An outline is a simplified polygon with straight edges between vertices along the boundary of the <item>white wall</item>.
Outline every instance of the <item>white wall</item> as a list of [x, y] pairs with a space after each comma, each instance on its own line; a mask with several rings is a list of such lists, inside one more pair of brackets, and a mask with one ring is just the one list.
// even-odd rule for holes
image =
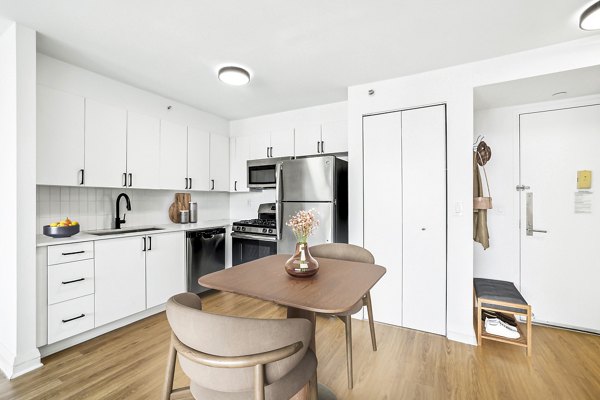
[[[130, 196], [132, 211], [127, 211], [123, 199], [120, 208], [121, 216], [126, 212], [126, 227], [149, 225], [166, 224], [171, 222], [168, 216], [168, 210], [174, 199], [175, 191], [128, 189], [84, 188], [70, 187], [37, 186], [37, 233], [41, 234], [44, 226], [68, 217], [74, 221], [78, 221], [82, 230], [108, 229], [114, 227], [114, 222], [116, 210], [116, 197], [123, 192]], [[192, 201], [198, 202], [198, 220], [229, 219], [229, 194], [220, 192], [191, 192]]]
[[36, 303], [35, 215], [33, 211], [35, 207], [36, 128], [36, 40], [35, 31], [13, 23], [0, 37], [0, 146], [2, 153], [0, 160], [0, 185], [3, 191], [3, 201], [0, 210], [0, 220], [5, 228], [0, 241], [0, 252], [2, 259], [0, 266], [0, 368], [7, 377], [13, 377], [40, 366], [39, 353], [35, 345], [36, 341], [35, 317]]
[[[452, 339], [474, 344], [472, 308], [473, 249], [472, 240], [472, 150], [474, 112], [473, 107], [473, 89], [479, 86], [600, 64], [600, 35], [589, 38], [519, 53], [474, 63], [419, 74], [401, 78], [350, 87], [348, 101], [349, 139], [350, 243], [363, 244], [362, 210], [362, 116], [371, 113], [441, 103], [447, 103], [448, 118], [447, 125], [448, 139], [448, 222], [447, 287], [447, 336]], [[376, 93], [370, 97], [367, 92], [372, 88]], [[382, 210], [382, 217], [392, 210]], [[462, 210], [456, 213], [457, 206]]]
[[[347, 119], [347, 102], [334, 103], [270, 114], [230, 122], [230, 136], [244, 136], [271, 132], [274, 134], [292, 129], [299, 125], [319, 124], [325, 122], [341, 121]], [[274, 202], [276, 196], [274, 190], [265, 190], [261, 192], [237, 193], [230, 193], [230, 219], [241, 219], [256, 218], [259, 204], [263, 203]]]
[[474, 135], [484, 134], [486, 143], [492, 148], [492, 159], [486, 166], [493, 198], [494, 208], [488, 211], [488, 226], [490, 234], [490, 248], [484, 251], [479, 243], [474, 243], [474, 276], [511, 281], [520, 287], [520, 263], [519, 244], [520, 240], [519, 221], [519, 193], [514, 189], [519, 182], [519, 127], [518, 122], [519, 114], [531, 112], [600, 103], [600, 96], [587, 96], [577, 98], [507, 107], [494, 108], [476, 111], [474, 117]]

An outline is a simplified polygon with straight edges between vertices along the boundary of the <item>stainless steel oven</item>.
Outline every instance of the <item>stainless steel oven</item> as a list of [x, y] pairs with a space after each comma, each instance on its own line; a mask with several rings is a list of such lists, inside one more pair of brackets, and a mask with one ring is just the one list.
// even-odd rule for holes
[[257, 219], [243, 220], [234, 222], [231, 235], [232, 239], [232, 266], [237, 265], [271, 255], [277, 254], [276, 208], [275, 203], [264, 203], [259, 206]]

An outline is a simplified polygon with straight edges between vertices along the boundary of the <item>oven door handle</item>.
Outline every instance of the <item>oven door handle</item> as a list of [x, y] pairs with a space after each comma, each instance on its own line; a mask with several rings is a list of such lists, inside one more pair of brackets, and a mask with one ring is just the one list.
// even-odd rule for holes
[[273, 242], [277, 242], [277, 237], [273, 236], [267, 236], [256, 234], [232, 232], [231, 235], [232, 238], [245, 239], [259, 240]]

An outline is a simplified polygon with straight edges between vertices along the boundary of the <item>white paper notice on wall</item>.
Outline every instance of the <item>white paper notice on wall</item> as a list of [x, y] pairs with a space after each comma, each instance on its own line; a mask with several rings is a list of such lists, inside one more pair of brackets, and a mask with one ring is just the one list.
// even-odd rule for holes
[[593, 192], [589, 191], [580, 191], [576, 192], [575, 191], [574, 212], [577, 214], [587, 214], [592, 213], [592, 198]]

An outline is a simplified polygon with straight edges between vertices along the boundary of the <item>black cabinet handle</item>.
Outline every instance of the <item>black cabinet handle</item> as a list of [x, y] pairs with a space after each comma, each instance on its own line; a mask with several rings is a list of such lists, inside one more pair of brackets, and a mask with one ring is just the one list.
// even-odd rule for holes
[[60, 253], [64, 256], [68, 256], [71, 255], [82, 254], [86, 252], [82, 250], [82, 251], [69, 252], [65, 253]]
[[187, 177], [185, 178], [186, 186], [185, 184], [185, 189], [188, 189], [188, 178]]
[[234, 191], [237, 191], [237, 181], [238, 180], [234, 181]]
[[132, 187], [132, 173], [127, 174], [129, 175], [129, 185], [127, 186]]
[[73, 283], [80, 282], [85, 280], [85, 278], [81, 278], [77, 279], [68, 281], [62, 281], [61, 283], [64, 285]]
[[189, 189], [192, 189], [192, 178], [189, 178]]
[[324, 153], [324, 141], [321, 141], [321, 153]]
[[152, 240], [151, 236], [148, 236], [149, 245], [148, 246], [148, 251], [151, 251], [152, 249]]
[[75, 317], [68, 319], [63, 319], [62, 322], [65, 323], [79, 319], [85, 317], [85, 314], [82, 313], [82, 314], [76, 317]]
[[269, 147], [267, 147], [266, 150], [266, 156], [268, 159], [269, 155]]
[[123, 187], [127, 187], [127, 174], [124, 172], [122, 175]]
[[317, 153], [320, 153], [320, 149], [319, 151], [320, 147], [320, 141], [317, 141]]
[[80, 185], [84, 185], [84, 169], [81, 169], [79, 170], [81, 178], [80, 181]]
[[213, 179], [211, 179], [212, 187], [211, 185], [211, 190], [214, 190], [215, 188], [215, 180]]
[[143, 239], [143, 250], [141, 251], [145, 252], [146, 250], [146, 237], [141, 238]]

